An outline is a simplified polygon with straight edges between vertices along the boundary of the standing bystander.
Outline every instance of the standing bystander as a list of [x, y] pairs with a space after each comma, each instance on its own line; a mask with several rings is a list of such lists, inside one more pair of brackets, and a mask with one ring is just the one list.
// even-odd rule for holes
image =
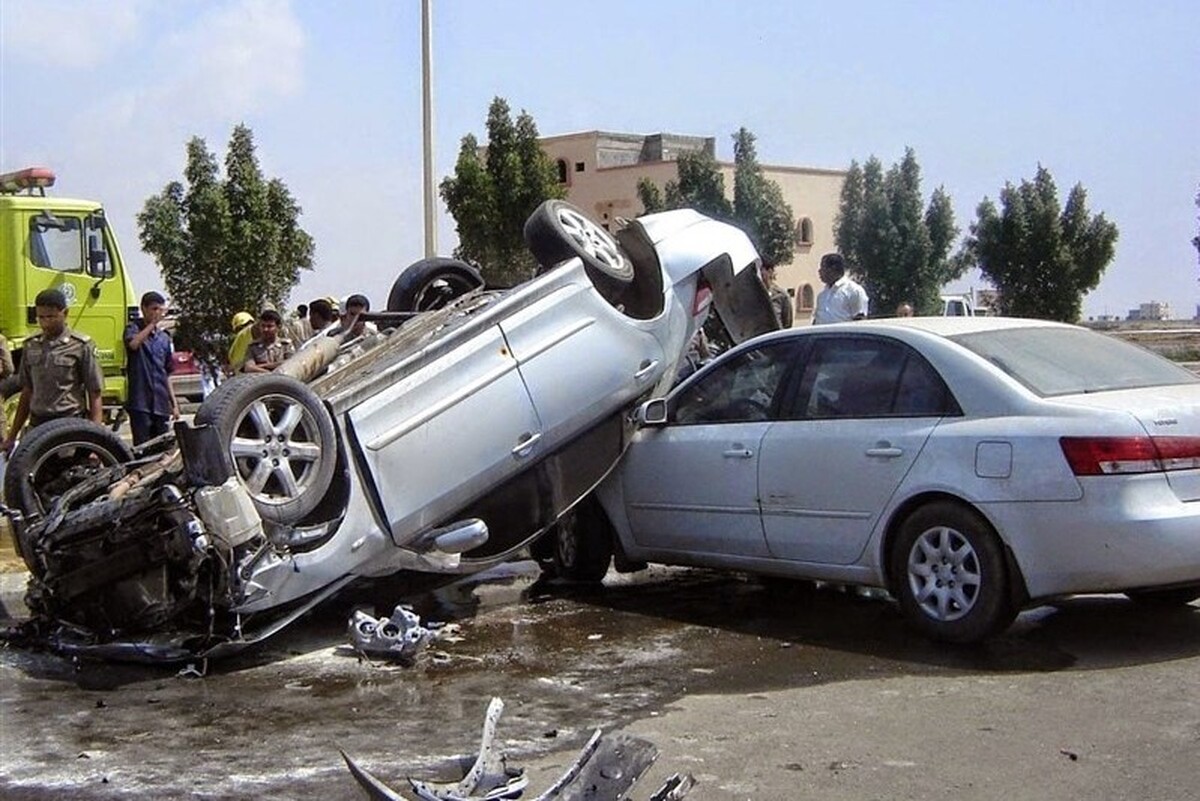
[[66, 326], [66, 298], [59, 289], [45, 289], [38, 293], [34, 300], [36, 319], [42, 332], [25, 340], [18, 377], [21, 393], [12, 428], [3, 441], [2, 452], [10, 453], [26, 422], [33, 427], [53, 419], [69, 417], [86, 417], [99, 425], [103, 416], [102, 396], [103, 378], [92, 339]]
[[126, 405], [130, 420], [133, 444], [137, 445], [167, 433], [170, 419], [179, 419], [179, 406], [170, 381], [170, 374], [173, 370], [172, 343], [169, 334], [161, 328], [166, 312], [165, 298], [159, 292], [151, 291], [143, 295], [140, 302], [141, 320], [128, 325], [124, 332], [128, 377], [128, 399]]
[[818, 295], [812, 324], [822, 324], [864, 319], [868, 312], [868, 297], [864, 289], [847, 275], [844, 257], [838, 253], [826, 253], [821, 259], [818, 272], [820, 279], [826, 286]]
[[785, 329], [793, 327], [794, 313], [791, 298], [776, 282], [776, 265], [770, 262], [763, 261], [760, 270], [760, 276], [769, 293], [769, 297], [774, 313], [776, 321], [781, 329]]
[[260, 334], [249, 346], [244, 367], [244, 372], [269, 372], [275, 370], [278, 366], [295, 352], [290, 339], [279, 336], [280, 327], [283, 321], [281, 315], [273, 309], [265, 309], [260, 313], [258, 323]]
[[6, 416], [2, 403], [9, 393], [6, 385], [14, 375], [14, 365], [11, 354], [8, 348], [7, 339], [0, 333], [0, 443], [4, 440], [6, 433]]

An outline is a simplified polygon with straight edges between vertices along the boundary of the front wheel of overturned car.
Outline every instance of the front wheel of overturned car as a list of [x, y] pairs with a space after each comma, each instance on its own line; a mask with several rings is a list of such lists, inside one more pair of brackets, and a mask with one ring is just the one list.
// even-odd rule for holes
[[231, 474], [238, 476], [248, 490], [259, 513], [265, 519], [286, 525], [300, 521], [318, 506], [331, 484], [336, 470], [336, 436], [332, 420], [318, 396], [306, 384], [287, 376], [266, 374], [243, 377], [231, 382], [204, 402], [195, 415], [196, 423], [215, 426], [222, 446], [222, 458]]
[[454, 299], [484, 286], [484, 279], [476, 268], [460, 260], [442, 257], [433, 257], [420, 260], [407, 267], [394, 282], [388, 297], [387, 310], [391, 312], [424, 312], [442, 308]]
[[5, 472], [3, 488], [5, 502], [28, 516], [45, 513], [49, 509], [53, 499], [99, 470], [130, 460], [133, 456], [130, 448], [113, 431], [87, 420], [76, 418], [65, 418], [47, 422], [26, 431], [19, 444], [13, 451]]
[[573, 257], [579, 257], [593, 283], [605, 296], [618, 294], [633, 281], [635, 272], [632, 262], [612, 235], [583, 214], [580, 209], [564, 201], [552, 199], [543, 202], [526, 221], [523, 234], [526, 244], [543, 270], [548, 270]]
[[584, 583], [599, 583], [607, 573], [613, 556], [613, 530], [600, 504], [589, 498], [561, 517], [535, 546], [534, 555], [542, 564], [544, 570], [558, 577]]
[[1011, 623], [1017, 611], [1010, 590], [1010, 578], [1001, 542], [989, 524], [977, 513], [958, 503], [938, 501], [919, 508], [904, 521], [891, 547], [889, 562], [894, 594], [907, 618], [916, 628], [935, 640], [958, 643], [976, 642], [998, 632]]

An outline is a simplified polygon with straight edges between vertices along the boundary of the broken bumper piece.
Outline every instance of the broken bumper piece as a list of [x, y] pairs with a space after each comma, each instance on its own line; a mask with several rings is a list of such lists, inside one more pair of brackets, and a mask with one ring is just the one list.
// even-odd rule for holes
[[[598, 728], [572, 763], [552, 785], [532, 800], [539, 801], [620, 801], [657, 758], [657, 748], [649, 741], [622, 733], [605, 734]], [[407, 778], [412, 792], [423, 801], [489, 801], [522, 798], [529, 782], [523, 770], [509, 767], [503, 754], [495, 749], [495, 730], [504, 705], [500, 698], [493, 698], [486, 712], [479, 752], [472, 766], [458, 782], [440, 783]], [[342, 752], [349, 770], [371, 799], [378, 801], [402, 801], [407, 797], [398, 793]], [[650, 801], [673, 801], [683, 798], [695, 783], [690, 775], [674, 774], [650, 797]]]

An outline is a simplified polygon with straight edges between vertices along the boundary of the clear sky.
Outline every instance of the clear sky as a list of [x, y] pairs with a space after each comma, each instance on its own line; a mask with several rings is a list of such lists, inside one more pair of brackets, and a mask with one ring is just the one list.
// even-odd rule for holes
[[[439, 180], [451, 171], [463, 134], [483, 135], [487, 106], [495, 95], [532, 114], [543, 136], [590, 129], [716, 135], [719, 158], [732, 159], [731, 134], [743, 125], [756, 134], [762, 163], [841, 168], [875, 155], [889, 166], [911, 145], [922, 167], [924, 194], [943, 184], [965, 233], [983, 196], [996, 198], [1004, 184], [1032, 178], [1040, 162], [1054, 175], [1063, 201], [1074, 183], [1084, 184], [1092, 212], [1103, 212], [1120, 227], [1117, 254], [1098, 289], [1085, 298], [1085, 314], [1121, 313], [1145, 300], [1169, 301], [1178, 317], [1191, 317], [1200, 301], [1195, 197], [1200, 186], [1200, 4], [1193, 0], [1126, 1], [878, 2], [607, 0], [603, 3], [531, 0], [434, 0], [435, 155]], [[300, 224], [317, 240], [315, 268], [293, 293], [293, 301], [363, 291], [382, 303], [397, 272], [423, 254], [421, 191], [420, 0], [171, 0], [53, 0], [0, 0], [0, 172], [41, 164], [58, 172], [57, 194], [100, 199], [108, 209], [139, 291], [162, 285], [154, 261], [140, 251], [134, 218], [146, 199], [183, 174], [185, 142], [199, 134], [222, 161], [231, 129], [241, 121], [252, 127], [263, 172], [285, 180], [304, 211]], [[453, 221], [441, 210], [438, 250], [449, 253], [455, 243]]]

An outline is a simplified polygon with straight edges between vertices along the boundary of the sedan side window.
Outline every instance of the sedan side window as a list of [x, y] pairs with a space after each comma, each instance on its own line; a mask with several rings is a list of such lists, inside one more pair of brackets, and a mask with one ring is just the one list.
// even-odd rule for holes
[[935, 370], [914, 350], [896, 341], [878, 337], [827, 337], [818, 341], [807, 364], [794, 414], [795, 418], [858, 418], [908, 416], [938, 416], [954, 412], [955, 403]]
[[716, 365], [698, 380], [683, 390], [676, 398], [673, 422], [680, 424], [699, 424], [719, 422], [752, 422], [772, 419], [785, 373], [798, 346], [791, 341], [767, 343], [760, 347], [745, 351]]

